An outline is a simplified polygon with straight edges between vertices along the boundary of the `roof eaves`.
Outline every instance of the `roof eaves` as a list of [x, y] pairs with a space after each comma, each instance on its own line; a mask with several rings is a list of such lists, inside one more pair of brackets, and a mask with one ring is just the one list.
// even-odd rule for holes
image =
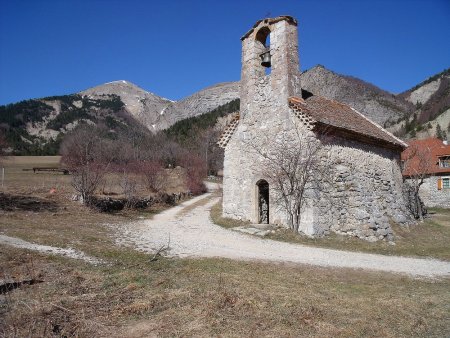
[[405, 148], [409, 147], [408, 146], [408, 144], [395, 136], [391, 133], [373, 121], [371, 120], [361, 113], [354, 108], [350, 106], [349, 106], [352, 110], [358, 114], [363, 118], [378, 128], [383, 132], [387, 134], [394, 139]]

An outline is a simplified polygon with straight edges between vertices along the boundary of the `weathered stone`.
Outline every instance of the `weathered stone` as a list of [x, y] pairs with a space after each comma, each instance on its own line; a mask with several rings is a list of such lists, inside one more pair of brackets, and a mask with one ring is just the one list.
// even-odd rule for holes
[[360, 221], [371, 218], [370, 217], [366, 210], [362, 209], [356, 209], [358, 210], [354, 213], [354, 217], [358, 220]]
[[404, 215], [400, 214], [396, 214], [394, 215], [393, 216], [393, 221], [396, 223], [403, 224], [407, 222], [407, 219]]
[[385, 229], [377, 229], [376, 234], [379, 235], [383, 236], [383, 237], [387, 235], [388, 233], [389, 232]]
[[372, 235], [373, 236], [369, 236], [365, 239], [370, 242], [375, 242], [377, 241], [377, 237]]
[[[295, 141], [298, 134], [322, 142], [307, 120], [302, 120], [302, 112], [292, 111], [288, 104], [288, 97], [301, 97], [302, 93], [300, 84], [297, 33], [297, 26], [288, 20], [280, 20], [273, 24], [262, 20], [242, 42], [242, 73], [240, 95], [241, 101], [239, 126], [231, 137], [225, 149], [223, 192], [223, 212], [226, 217], [249, 220], [253, 223], [258, 223], [258, 182], [265, 179], [269, 184], [269, 223], [289, 224], [287, 214], [282, 205], [274, 205], [277, 198], [275, 191], [271, 187], [273, 183], [265, 173], [266, 162], [261, 155], [251, 149], [255, 145], [266, 152], [273, 142], [281, 137], [292, 140], [292, 147], [296, 147]], [[329, 177], [332, 183], [323, 190], [306, 194], [304, 207], [301, 212], [300, 231], [308, 235], [316, 236], [325, 234], [331, 231], [342, 233], [373, 241], [390, 233], [389, 218], [400, 215], [409, 220], [410, 216], [403, 198], [402, 188], [403, 184], [399, 164], [399, 150], [349, 139], [335, 135], [330, 142], [326, 142], [321, 158], [331, 164]], [[266, 76], [265, 69], [261, 65], [259, 55], [265, 48], [255, 35], [262, 29], [269, 29], [270, 33], [272, 65], [271, 74]]]

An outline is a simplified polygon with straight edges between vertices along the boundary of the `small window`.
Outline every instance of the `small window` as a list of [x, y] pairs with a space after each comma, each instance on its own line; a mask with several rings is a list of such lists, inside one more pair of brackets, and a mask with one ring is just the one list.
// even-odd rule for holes
[[444, 178], [443, 177], [442, 182], [443, 189], [450, 189], [450, 178]]
[[439, 157], [439, 167], [448, 168], [450, 168], [450, 156], [446, 156], [442, 157]]

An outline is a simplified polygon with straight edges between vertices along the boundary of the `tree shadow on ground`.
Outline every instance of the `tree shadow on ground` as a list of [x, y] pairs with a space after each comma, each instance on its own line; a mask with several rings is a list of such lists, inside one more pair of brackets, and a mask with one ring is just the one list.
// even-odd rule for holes
[[0, 193], [0, 210], [9, 211], [15, 211], [19, 210], [28, 211], [57, 211], [58, 207], [57, 203], [53, 201], [46, 200], [41, 198], [29, 196], [15, 195]]

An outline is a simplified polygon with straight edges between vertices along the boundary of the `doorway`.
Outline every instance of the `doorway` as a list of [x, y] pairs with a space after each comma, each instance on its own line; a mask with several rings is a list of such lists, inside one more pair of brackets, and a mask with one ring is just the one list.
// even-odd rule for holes
[[258, 223], [261, 224], [268, 224], [269, 222], [269, 185], [267, 181], [263, 180], [259, 180], [257, 183], [257, 190], [258, 194], [257, 198], [258, 208]]

